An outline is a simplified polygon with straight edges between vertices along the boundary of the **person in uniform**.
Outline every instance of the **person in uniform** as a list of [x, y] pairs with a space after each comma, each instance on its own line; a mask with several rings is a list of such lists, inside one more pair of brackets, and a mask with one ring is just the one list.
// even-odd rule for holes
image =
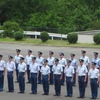
[[43, 66], [42, 66], [40, 71], [41, 71], [42, 78], [43, 90], [44, 91], [43, 95], [49, 95], [49, 87], [50, 73], [50, 67], [48, 65], [48, 60], [46, 59], [44, 59], [44, 63]]
[[88, 70], [87, 69], [86, 65], [84, 65], [84, 59], [80, 58], [79, 60], [80, 64], [77, 69], [78, 77], [79, 91], [79, 95], [81, 95], [77, 98], [84, 98], [85, 96], [85, 90], [86, 86], [85, 85], [87, 77]]
[[59, 54], [60, 58], [59, 59], [59, 63], [62, 67], [63, 68], [63, 72], [62, 76], [61, 85], [64, 85], [65, 79], [64, 71], [65, 67], [67, 64], [66, 59], [64, 57], [64, 53], [60, 52]]
[[20, 62], [20, 57], [22, 57], [21, 53], [20, 55], [21, 50], [20, 49], [16, 49], [16, 56], [14, 58], [16, 69], [16, 79], [15, 83], [18, 83], [18, 65]]
[[[84, 65], [86, 66], [89, 71], [90, 68], [90, 60], [88, 56], [86, 56], [86, 51], [85, 50], [81, 50], [82, 56], [81, 58], [84, 59]], [[88, 75], [87, 73], [87, 77], [85, 85], [87, 88], [88, 80]]]
[[96, 62], [94, 61], [92, 61], [92, 68], [90, 69], [88, 74], [90, 78], [90, 80], [91, 92], [92, 98], [90, 99], [96, 99], [98, 94], [98, 84], [100, 80], [99, 78], [100, 78], [99, 70], [96, 68]]
[[22, 93], [22, 95], [25, 91], [25, 79], [27, 67], [26, 68], [26, 63], [24, 61], [24, 57], [20, 57], [20, 63], [18, 64], [19, 78], [19, 90], [21, 90], [17, 93]]
[[76, 75], [77, 63], [77, 59], [75, 59], [75, 54], [71, 53], [70, 55], [71, 65], [74, 69], [74, 75], [73, 82], [73, 86], [77, 85], [76, 84]]
[[56, 58], [55, 60], [55, 64], [52, 69], [54, 76], [54, 80], [55, 92], [54, 96], [60, 96], [61, 92], [61, 83], [63, 71], [62, 65], [59, 64], [59, 59]]
[[69, 58], [67, 61], [67, 66], [66, 66], [64, 71], [66, 79], [66, 85], [67, 95], [64, 96], [66, 97], [72, 97], [73, 93], [73, 86], [74, 72], [74, 68], [75, 67], [71, 66], [71, 60]]
[[[39, 51], [38, 52], [38, 57], [36, 58], [36, 62], [37, 62], [40, 68], [41, 71], [41, 68], [44, 62], [44, 58], [42, 56], [43, 53]], [[39, 84], [43, 83], [41, 81], [41, 72], [39, 70], [38, 80], [38, 84]]]
[[13, 80], [14, 74], [16, 67], [15, 66], [15, 62], [13, 60], [13, 56], [8, 56], [9, 60], [6, 65], [7, 72], [8, 86], [8, 91], [6, 92], [12, 92], [13, 94], [14, 90], [14, 84]]
[[49, 57], [47, 58], [49, 67], [50, 67], [50, 83], [52, 86], [54, 82], [52, 81], [54, 81], [53, 77], [52, 66], [53, 68], [55, 58], [53, 56], [54, 52], [53, 51], [49, 51]]
[[32, 63], [32, 57], [34, 57], [32, 54], [32, 50], [28, 50], [28, 54], [25, 59], [25, 60], [27, 67], [27, 78], [28, 82], [26, 83], [30, 83], [30, 72], [29, 68], [31, 63]]
[[99, 69], [100, 72], [100, 58], [98, 56], [99, 53], [98, 52], [94, 52], [94, 59], [93, 57], [92, 61], [96, 62], [96, 68]]
[[38, 64], [36, 62], [36, 57], [32, 57], [32, 64], [31, 62], [30, 66], [29, 70], [30, 68], [30, 72], [31, 76], [30, 74], [31, 78], [31, 92], [32, 90], [31, 94], [37, 94], [37, 81], [39, 70], [40, 70]]
[[5, 61], [1, 58], [3, 58], [3, 55], [0, 54], [0, 92], [4, 91], [3, 90], [4, 85], [4, 81], [5, 69]]

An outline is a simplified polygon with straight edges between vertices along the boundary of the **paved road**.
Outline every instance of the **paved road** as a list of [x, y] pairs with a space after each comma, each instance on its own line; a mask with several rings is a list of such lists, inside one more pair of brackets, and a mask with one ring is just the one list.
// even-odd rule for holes
[[[37, 46], [25, 44], [10, 44], [0, 43], [0, 53], [4, 55], [4, 58], [7, 62], [7, 58], [9, 54], [14, 56], [15, 54], [15, 49], [20, 48], [22, 51], [21, 55], [26, 56], [27, 52], [28, 48], [29, 49], [33, 50], [33, 53], [36, 57], [37, 55], [37, 51], [42, 51], [45, 58], [48, 57], [48, 51], [51, 50], [55, 52], [54, 56], [57, 57], [59, 57], [58, 53], [60, 52], [64, 52], [65, 53], [65, 57], [68, 58], [69, 58], [69, 54], [74, 52], [76, 54], [76, 58], [79, 58], [81, 56], [81, 52], [80, 51], [84, 49], [85, 50], [86, 50], [88, 55], [90, 58], [90, 60], [93, 56], [93, 52], [96, 51], [100, 53], [100, 48], [96, 49], [97, 48], [80, 48], [64, 47], [58, 47], [42, 46]], [[38, 94], [36, 95], [31, 95], [29, 94], [31, 89], [31, 88], [30, 84], [26, 84], [26, 90], [25, 94], [20, 94], [16, 93], [19, 91], [18, 85], [19, 84], [15, 83], [15, 92], [13, 93], [6, 93], [7, 89], [7, 80], [5, 75], [5, 81], [4, 92], [0, 93], [0, 100], [41, 100], [39, 99], [44, 100], [67, 100], [65, 99], [70, 100], [77, 100], [78, 92], [78, 84], [77, 86], [73, 88], [73, 97], [71, 98], [65, 98], [64, 95], [66, 95], [66, 87], [64, 86], [62, 86], [62, 95], [59, 97], [53, 97], [54, 91], [54, 86], [50, 86], [50, 95], [48, 96], [42, 96], [41, 94], [43, 93], [42, 86], [43, 85], [38, 85]], [[83, 100], [89, 100], [91, 96], [90, 93], [90, 89], [89, 84], [86, 90], [86, 98]], [[99, 89], [99, 93], [98, 100], [100, 99], [100, 87]]]

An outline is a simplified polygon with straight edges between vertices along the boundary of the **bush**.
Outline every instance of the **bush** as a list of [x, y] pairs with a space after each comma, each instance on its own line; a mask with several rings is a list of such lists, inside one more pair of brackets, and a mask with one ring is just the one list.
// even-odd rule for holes
[[10, 38], [14, 37], [14, 33], [18, 31], [22, 31], [22, 30], [19, 25], [18, 23], [12, 21], [9, 21], [5, 22], [1, 28], [3, 29], [1, 30], [5, 30], [1, 33], [2, 37], [10, 37]]
[[93, 39], [96, 44], [100, 44], [100, 33], [99, 33], [95, 35], [94, 34]]
[[46, 32], [42, 32], [40, 36], [40, 37], [42, 41], [42, 42], [46, 42], [49, 38], [49, 34]]
[[76, 33], [68, 33], [67, 38], [68, 42], [71, 43], [77, 43], [78, 38], [78, 34]]
[[14, 33], [14, 37], [16, 41], [22, 40], [24, 38], [24, 34], [21, 32], [19, 31]]
[[2, 38], [8, 37], [12, 38], [14, 33], [9, 30], [4, 30], [4, 31], [0, 33], [0, 36], [4, 37]]

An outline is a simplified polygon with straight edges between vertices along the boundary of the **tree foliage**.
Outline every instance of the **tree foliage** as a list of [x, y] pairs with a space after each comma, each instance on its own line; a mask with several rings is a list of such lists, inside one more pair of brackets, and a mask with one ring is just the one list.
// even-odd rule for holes
[[20, 27], [18, 23], [12, 21], [8, 21], [4, 23], [1, 28], [1, 29], [4, 31], [0, 33], [1, 36], [4, 37], [10, 37], [10, 38], [14, 37], [14, 33], [19, 31], [22, 32], [24, 31], [20, 28]]
[[45, 30], [51, 32], [56, 32], [60, 33], [61, 32], [65, 34], [72, 31], [76, 31], [92, 29], [100, 29], [100, 27], [94, 26], [96, 25], [95, 22], [100, 24], [100, 0], [0, 0], [0, 22], [1, 26], [5, 21], [11, 20], [9, 21], [15, 21], [20, 24], [20, 26], [24, 28], [25, 29], [30, 26], [36, 28], [34, 29], [42, 31]]

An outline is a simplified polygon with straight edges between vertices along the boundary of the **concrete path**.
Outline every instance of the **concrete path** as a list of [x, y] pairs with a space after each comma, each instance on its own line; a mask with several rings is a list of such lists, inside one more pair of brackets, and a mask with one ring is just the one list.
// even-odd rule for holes
[[[54, 55], [55, 57], [59, 57], [59, 52], [61, 52], [65, 53], [65, 57], [68, 58], [69, 58], [69, 54], [71, 53], [75, 53], [76, 54], [76, 58], [79, 58], [81, 56], [81, 52], [79, 51], [84, 50], [88, 51], [87, 52], [87, 54], [91, 60], [93, 56], [93, 52], [96, 51], [100, 53], [100, 48], [96, 49], [94, 48], [90, 49], [92, 48], [77, 48], [63, 47], [59, 47], [43, 46], [37, 46], [26, 44], [10, 44], [0, 43], [0, 54], [3, 54], [4, 56], [5, 61], [7, 61], [8, 57], [8, 55], [12, 55], [15, 56], [15, 50], [18, 48], [22, 50], [21, 54], [24, 56], [26, 56], [27, 52], [28, 48], [29, 49], [33, 50], [33, 53], [36, 57], [37, 55], [37, 51], [42, 51], [43, 53], [43, 57], [47, 58], [48, 56], [49, 49], [50, 50], [54, 51], [55, 54]], [[5, 74], [5, 79], [4, 92], [0, 93], [0, 100], [77, 100], [77, 96], [79, 96], [78, 87], [78, 83], [77, 86], [73, 88], [73, 97], [71, 98], [67, 98], [63, 96], [66, 95], [66, 86], [62, 86], [62, 90], [61, 95], [60, 97], [55, 97], [53, 96], [54, 92], [54, 86], [52, 85], [50, 85], [50, 95], [46, 96], [44, 96], [42, 95], [43, 91], [42, 89], [42, 85], [38, 85], [38, 94], [36, 95], [32, 95], [28, 94], [31, 92], [31, 86], [30, 84], [26, 84], [26, 87], [25, 94], [18, 94], [19, 88], [17, 83], [13, 84], [15, 85], [15, 92], [13, 93], [9, 93], [5, 92], [7, 91], [7, 78]], [[88, 86], [86, 90], [86, 98], [83, 99], [85, 100], [90, 100], [91, 95], [89, 83]], [[98, 99], [96, 100], [100, 100], [100, 87], [99, 90]], [[80, 98], [79, 100], [81, 100]], [[27, 79], [26, 80], [27, 82]]]

